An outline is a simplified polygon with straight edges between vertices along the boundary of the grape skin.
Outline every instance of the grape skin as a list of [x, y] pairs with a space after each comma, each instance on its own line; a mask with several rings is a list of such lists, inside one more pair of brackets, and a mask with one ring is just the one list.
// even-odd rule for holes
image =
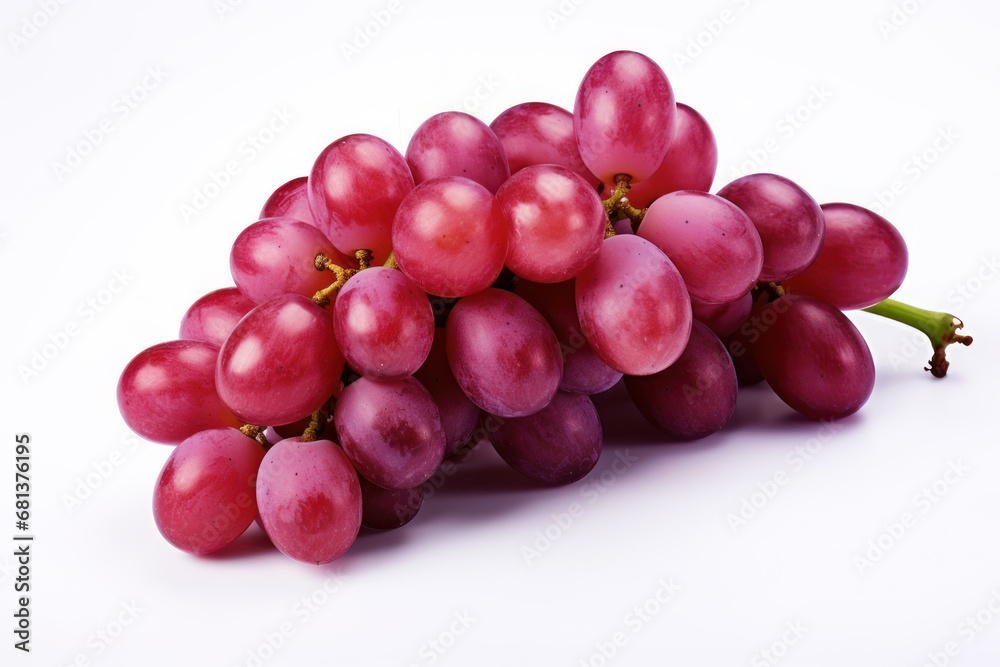
[[583, 334], [576, 309], [575, 282], [571, 280], [553, 284], [542, 284], [520, 279], [513, 293], [523, 298], [540, 312], [555, 332], [563, 357], [563, 372], [559, 387], [560, 391], [590, 395], [600, 393], [609, 389], [621, 379], [622, 373], [613, 369], [598, 357]]
[[774, 174], [759, 173], [745, 176], [728, 184], [718, 192], [718, 196], [731, 201], [749, 217], [760, 236], [763, 249], [763, 263], [758, 281], [782, 281], [800, 273], [813, 262], [821, 248], [825, 234], [824, 215], [818, 203], [802, 188], [788, 179]]
[[596, 354], [611, 368], [628, 375], [647, 375], [663, 370], [679, 357], [686, 344], [691, 330], [692, 316], [690, 299], [680, 274], [666, 255], [649, 241], [636, 235], [617, 235], [604, 241], [597, 259], [580, 274], [575, 281], [577, 311], [583, 332]]
[[190, 306], [181, 319], [179, 339], [204, 341], [220, 348], [237, 324], [245, 315], [257, 305], [254, 301], [246, 296], [234, 286], [213, 291], [201, 297]]
[[251, 311], [235, 328], [219, 353], [215, 374], [220, 397], [233, 412], [247, 423], [272, 426], [286, 424], [302, 419], [320, 408], [330, 398], [337, 386], [345, 364], [334, 338], [334, 327], [331, 315], [310, 300], [299, 295], [289, 294], [273, 299]]
[[365, 478], [359, 475], [362, 498], [362, 512], [361, 525], [367, 528], [378, 530], [388, 530], [398, 528], [410, 522], [416, 515], [422, 505], [424, 494], [422, 485], [407, 489], [385, 489], [376, 485]]
[[908, 254], [905, 242], [898, 230], [886, 219], [862, 207], [844, 203], [822, 204], [825, 223], [825, 237], [819, 252], [815, 259], [805, 270], [782, 284], [789, 291], [819, 298], [842, 310], [860, 309], [872, 305], [890, 297], [903, 282], [908, 267]]
[[446, 326], [446, 347], [449, 363], [455, 379], [472, 402], [487, 412], [506, 418], [527, 416], [546, 406], [558, 388], [563, 368], [562, 359], [555, 334], [542, 315], [521, 298], [507, 291], [491, 288], [459, 301], [450, 314]]
[[360, 474], [380, 487], [388, 489], [407, 489], [420, 485], [433, 474], [443, 459], [446, 441], [438, 410], [431, 396], [419, 382], [411, 377], [388, 381], [378, 381], [363, 377], [347, 386], [336, 403], [334, 414], [336, 429], [345, 452]]
[[516, 105], [504, 111], [494, 119], [490, 126], [502, 145], [507, 158], [512, 176], [527, 166], [542, 164], [556, 164], [575, 172], [595, 188], [601, 181], [588, 170], [580, 155], [573, 124], [573, 113], [553, 104], [542, 102], [530, 102]]
[[511, 173], [502, 144], [492, 130], [480, 120], [464, 112], [450, 111], [434, 115], [422, 123], [413, 134], [406, 151], [406, 161], [417, 185], [434, 178], [449, 176], [460, 176], [473, 180], [495, 195], [500, 186], [510, 177]]
[[243, 294], [259, 304], [284, 294], [297, 294], [310, 297], [334, 281], [333, 274], [315, 269], [314, 259], [319, 253], [334, 258], [340, 254], [321, 232], [309, 224], [289, 218], [267, 218], [251, 224], [236, 238], [230, 254], [230, 268], [235, 284]]
[[[662, 195], [681, 190], [709, 191], [715, 176], [718, 160], [718, 151], [714, 134], [704, 117], [688, 105], [677, 103], [675, 127], [667, 152], [660, 165], [653, 174], [632, 186], [627, 193], [628, 200], [636, 208], [645, 208]], [[611, 183], [604, 191], [609, 195], [615, 190]]]
[[380, 138], [366, 134], [352, 134], [334, 141], [321, 152], [314, 164], [308, 178], [309, 204], [317, 226], [341, 253], [353, 258], [355, 250], [366, 249], [373, 251], [373, 263], [381, 264], [386, 260], [391, 249], [391, 232], [394, 215], [404, 197], [414, 188], [414, 181], [405, 159], [395, 148]]
[[411, 375], [421, 366], [430, 350], [434, 333], [434, 315], [427, 295], [399, 271], [386, 267], [372, 267], [351, 277], [338, 293], [334, 309], [335, 332], [338, 345], [349, 365], [362, 375], [385, 379], [398, 379]]
[[200, 431], [181, 442], [172, 452], [161, 471], [154, 487], [153, 514], [158, 530], [170, 544], [189, 553], [201, 555], [215, 552], [236, 540], [258, 516], [255, 488], [258, 469], [264, 457], [264, 450], [257, 442], [234, 428], [225, 427]]
[[682, 440], [703, 438], [721, 429], [731, 418], [735, 409], [738, 388], [736, 370], [724, 345], [706, 325], [695, 320], [688, 344], [680, 357], [668, 368], [656, 374], [647, 376], [626, 376], [625, 383], [629, 395], [642, 415], [652, 424], [671, 437]]
[[275, 190], [265, 203], [258, 219], [277, 217], [289, 217], [319, 228], [309, 207], [308, 184], [308, 177], [303, 176], [295, 178], [285, 183]]
[[789, 406], [808, 417], [819, 420], [839, 419], [854, 413], [868, 400], [874, 386], [875, 372], [871, 353], [862, 335], [851, 321], [833, 305], [809, 296], [787, 294], [773, 302], [755, 304], [753, 318], [742, 328], [751, 342], [758, 365], [765, 379], [779, 397]]
[[431, 348], [426, 360], [414, 376], [431, 395], [439, 411], [442, 425], [446, 438], [445, 457], [452, 455], [468, 442], [477, 424], [481, 411], [465, 394], [455, 379], [448, 362], [445, 339], [445, 327], [436, 327]]
[[635, 183], [652, 175], [663, 161], [672, 139], [675, 120], [675, 101], [672, 88], [662, 69], [648, 57], [632, 51], [617, 51], [600, 58], [587, 72], [578, 89], [574, 109], [574, 127], [581, 156], [589, 170], [604, 181], [613, 183], [617, 174], [628, 174]]
[[219, 347], [201, 341], [187, 340], [175, 340], [155, 345], [141, 352], [126, 365], [117, 385], [117, 401], [123, 419], [132, 430], [145, 439], [160, 443], [176, 445], [192, 435], [210, 428], [241, 425], [240, 421], [222, 401], [216, 387], [215, 368], [219, 353]]
[[592, 470], [600, 457], [603, 440], [603, 433], [597, 410], [588, 396], [563, 392], [557, 392], [550, 403], [543, 409], [529, 416], [518, 418], [498, 418], [499, 426], [490, 437], [496, 451], [511, 467], [532, 480], [546, 485], [565, 485], [579, 480]]
[[660, 197], [648, 207], [637, 234], [653, 243], [669, 257], [683, 277], [691, 297], [710, 304], [724, 303], [736, 300], [751, 290], [760, 275], [763, 259], [763, 250], [760, 237], [749, 218], [737, 207], [729, 201], [708, 193], [695, 191], [679, 191]]
[[508, 222], [510, 234], [505, 266], [521, 278], [537, 282], [554, 283], [573, 278], [595, 258], [603, 240], [607, 217], [599, 196], [583, 178], [566, 168], [555, 165], [535, 165], [524, 168], [505, 182], [496, 195]]
[[319, 564], [332, 562], [346, 551], [355, 540], [361, 525], [362, 499], [358, 476], [344, 452], [332, 441], [301, 442], [299, 438], [290, 438], [277, 443], [266, 454], [261, 464], [256, 486], [256, 496], [262, 526], [274, 545], [287, 556], [303, 562]]
[[692, 305], [693, 317], [708, 326], [715, 334], [721, 338], [728, 336], [739, 329], [749, 316], [752, 308], [752, 294], [748, 292], [743, 296], [731, 302], [719, 304], [705, 304], [695, 299], [691, 300]]
[[463, 177], [447, 176], [426, 181], [417, 186], [401, 203], [392, 226], [392, 246], [400, 270], [424, 291], [437, 296], [453, 298], [475, 294], [490, 286], [500, 275], [507, 254], [509, 235], [508, 223], [496, 198], [481, 185]]

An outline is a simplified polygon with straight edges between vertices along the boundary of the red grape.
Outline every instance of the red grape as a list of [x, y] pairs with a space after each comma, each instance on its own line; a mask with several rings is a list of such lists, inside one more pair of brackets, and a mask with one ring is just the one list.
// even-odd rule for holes
[[367, 528], [379, 530], [386, 530], [398, 528], [410, 522], [416, 515], [422, 505], [424, 493], [422, 485], [407, 489], [385, 489], [376, 485], [363, 477], [359, 475], [362, 498], [362, 512], [361, 525]]
[[264, 456], [264, 449], [255, 441], [234, 428], [227, 427], [201, 431], [184, 440], [171, 452], [154, 486], [153, 513], [158, 530], [173, 546], [190, 553], [202, 555], [214, 552], [233, 542], [248, 528], [258, 514], [255, 489], [258, 469]]
[[519, 277], [537, 282], [551, 283], [564, 281], [574, 277], [595, 258], [603, 240], [607, 217], [602, 202], [594, 189], [581, 177], [568, 169], [555, 165], [534, 165], [523, 169], [506, 181], [496, 195], [509, 224], [510, 235], [505, 265]]
[[799, 273], [813, 262], [824, 241], [824, 217], [821, 208], [806, 191], [788, 179], [774, 174], [759, 173], [745, 176], [723, 187], [717, 194], [736, 205], [749, 217], [761, 238], [763, 250], [763, 263], [758, 281], [782, 281]]
[[[709, 191], [715, 176], [718, 159], [718, 152], [714, 135], [706, 120], [694, 109], [679, 102], [676, 106], [676, 119], [671, 142], [662, 163], [652, 175], [636, 184], [628, 190], [627, 198], [634, 207], [642, 209], [649, 206], [656, 198], [669, 193], [682, 190]], [[606, 187], [605, 194], [609, 195], [614, 189], [613, 183], [610, 188]]]
[[399, 268], [425, 292], [441, 297], [460, 297], [477, 293], [491, 285], [499, 276], [507, 254], [509, 233], [507, 221], [496, 198], [481, 185], [462, 177], [444, 177], [421, 183], [407, 196], [399, 207], [392, 229], [392, 245]]
[[446, 438], [445, 457], [456, 452], [467, 443], [475, 428], [481, 411], [465, 394], [455, 379], [448, 362], [445, 339], [445, 328], [441, 327], [435, 329], [434, 337], [431, 349], [423, 365], [413, 375], [431, 395], [439, 411], [442, 425]]
[[414, 133], [406, 150], [406, 161], [411, 170], [415, 183], [419, 184], [434, 178], [449, 176], [459, 176], [475, 181], [494, 195], [511, 173], [503, 147], [494, 132], [482, 121], [464, 112], [450, 111], [434, 115], [422, 123]]
[[773, 302], [756, 304], [750, 322], [745, 326], [759, 366], [765, 379], [779, 397], [792, 408], [813, 419], [837, 419], [853, 414], [866, 402], [874, 386], [874, 364], [869, 348], [855, 325], [835, 307], [821, 300], [803, 295], [787, 294]]
[[584, 394], [596, 394], [609, 389], [621, 379], [622, 373], [613, 369], [597, 356], [583, 334], [576, 309], [575, 284], [573, 280], [552, 284], [542, 284], [520, 279], [514, 291], [540, 312], [552, 328], [557, 338], [563, 357], [563, 373], [559, 387], [561, 391]]
[[333, 393], [339, 381], [344, 362], [334, 339], [334, 325], [330, 314], [305, 297], [291, 294], [277, 297], [251, 311], [236, 327], [219, 352], [215, 378], [223, 401], [235, 414], [248, 423], [275, 426], [296, 421], [319, 409]]
[[239, 420], [221, 400], [216, 388], [215, 369], [219, 353], [219, 347], [202, 341], [176, 340], [155, 345], [141, 352], [129, 362], [120, 377], [117, 389], [117, 401], [123, 419], [130, 428], [143, 438], [165, 444], [177, 444], [198, 432], [215, 427], [242, 425]]
[[308, 185], [308, 177], [297, 177], [281, 185], [269, 198], [265, 203], [259, 216], [260, 219], [276, 217], [289, 217], [309, 224], [313, 226], [318, 226], [309, 206]]
[[528, 166], [542, 164], [553, 164], [562, 166], [575, 172], [587, 181], [591, 186], [596, 187], [601, 181], [589, 171], [581, 158], [573, 126], [573, 114], [559, 106], [542, 102], [530, 102], [516, 105], [506, 110], [496, 117], [490, 126], [503, 146], [512, 175]]
[[331, 562], [344, 553], [355, 540], [361, 524], [362, 500], [358, 476], [344, 452], [330, 440], [303, 442], [298, 438], [289, 438], [274, 445], [264, 457], [257, 480], [256, 493], [261, 522], [268, 536], [277, 548], [291, 558], [308, 563], [321, 564]]
[[450, 365], [456, 380], [468, 397], [483, 410], [502, 417], [522, 417], [536, 412], [548, 404], [558, 387], [562, 373], [562, 360], [555, 334], [540, 313], [521, 298], [507, 291], [492, 288], [460, 300], [448, 317], [446, 328], [446, 348]]
[[354, 134], [336, 140], [321, 152], [309, 175], [309, 203], [317, 226], [339, 251], [351, 257], [361, 248], [373, 251], [375, 264], [384, 262], [390, 251], [392, 221], [401, 201], [414, 187], [413, 178], [403, 156], [383, 139], [365, 134]]
[[652, 175], [662, 162], [672, 139], [675, 115], [675, 103], [673, 91], [664, 72], [654, 61], [639, 53], [628, 51], [617, 51], [604, 56], [589, 69], [579, 87], [574, 108], [574, 127], [582, 159], [592, 173], [603, 180], [613, 182], [617, 174], [628, 174], [635, 183]]
[[642, 415], [652, 424], [670, 436], [681, 440], [702, 438], [721, 429], [730, 419], [735, 409], [738, 388], [736, 372], [732, 361], [723, 344], [707, 326], [695, 321], [688, 344], [681, 356], [667, 369], [650, 376], [626, 376], [625, 385], [631, 398]]
[[872, 305], [891, 296], [901, 284], [906, 274], [908, 263], [908, 252], [902, 236], [889, 221], [875, 213], [859, 206], [843, 203], [822, 205], [825, 223], [825, 236], [818, 255], [806, 269], [782, 284], [788, 291], [821, 298], [841, 310], [859, 309]]
[[193, 303], [185, 313], [181, 320], [179, 339], [203, 341], [221, 347], [239, 321], [244, 316], [258, 304], [246, 296], [235, 286], [216, 290], [203, 296]]
[[351, 277], [337, 295], [334, 311], [336, 338], [340, 349], [349, 365], [363, 375], [385, 379], [398, 379], [413, 374], [425, 360], [431, 347], [434, 333], [434, 316], [427, 295], [422, 291], [400, 271], [386, 267], [372, 267]]
[[557, 392], [550, 403], [540, 411], [528, 416], [517, 418], [499, 419], [499, 426], [490, 438], [496, 450], [504, 460], [516, 470], [534, 481], [551, 485], [569, 484], [580, 479], [593, 469], [599, 459], [602, 447], [603, 435], [599, 416], [590, 398], [583, 395]]
[[596, 354], [613, 369], [630, 375], [647, 375], [663, 370], [679, 357], [687, 342], [692, 322], [690, 299], [680, 274], [666, 255], [647, 240], [635, 235], [617, 235], [604, 241], [597, 259], [577, 277], [575, 286], [577, 310], [583, 332]]
[[438, 410], [430, 394], [416, 379], [408, 378], [380, 381], [362, 378], [348, 385], [337, 401], [334, 412], [336, 428], [345, 452], [361, 475], [381, 487], [391, 489], [408, 489], [423, 483], [433, 474], [444, 458], [445, 438]]
[[335, 281], [333, 274], [315, 269], [314, 259], [320, 253], [335, 259], [340, 254], [321, 232], [309, 224], [289, 218], [268, 218], [253, 223], [238, 236], [232, 247], [230, 258], [230, 267], [234, 281], [241, 292], [259, 304], [283, 294], [297, 294], [310, 297]]
[[726, 200], [711, 194], [695, 191], [679, 191], [659, 198], [650, 205], [639, 227], [637, 234], [653, 243], [669, 257], [683, 278], [691, 297], [706, 303], [724, 303], [736, 300], [751, 290], [759, 276], [763, 260], [761, 240], [751, 221], [738, 207]]

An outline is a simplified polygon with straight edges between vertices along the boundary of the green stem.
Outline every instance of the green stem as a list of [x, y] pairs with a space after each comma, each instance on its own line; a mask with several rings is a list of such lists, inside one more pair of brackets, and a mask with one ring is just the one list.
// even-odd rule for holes
[[909, 325], [927, 335], [933, 347], [933, 355], [929, 362], [930, 366], [926, 368], [937, 378], [944, 378], [950, 365], [945, 356], [946, 347], [954, 342], [967, 346], [973, 342], [972, 337], [958, 334], [957, 330], [963, 328], [964, 324], [960, 319], [948, 313], [930, 311], [912, 306], [892, 299], [887, 299], [862, 310], [875, 314]]

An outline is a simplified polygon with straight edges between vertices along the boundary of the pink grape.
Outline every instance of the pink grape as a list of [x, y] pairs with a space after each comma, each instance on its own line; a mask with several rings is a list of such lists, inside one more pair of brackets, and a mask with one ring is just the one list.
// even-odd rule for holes
[[538, 310], [550, 325], [557, 338], [563, 356], [564, 368], [559, 387], [560, 391], [590, 395], [602, 392], [614, 386], [623, 375], [610, 367], [598, 357], [583, 334], [576, 309], [575, 284], [573, 280], [552, 284], [542, 284], [520, 279], [513, 293], [521, 297]]
[[555, 165], [534, 165], [522, 169], [503, 184], [496, 195], [509, 224], [510, 235], [505, 265], [518, 276], [531, 281], [547, 283], [559, 282], [573, 278], [595, 258], [603, 240], [607, 217], [602, 202], [596, 192], [584, 179], [568, 169]]
[[193, 303], [185, 313], [181, 320], [179, 339], [204, 341], [220, 348], [239, 320], [257, 305], [254, 301], [246, 296], [235, 287], [229, 287], [216, 290], [203, 296]]
[[333, 258], [340, 254], [319, 230], [309, 224], [289, 218], [268, 218], [253, 223], [239, 235], [233, 245], [230, 256], [230, 267], [234, 281], [241, 292], [259, 304], [284, 294], [297, 294], [309, 297], [335, 281], [332, 273], [315, 269], [314, 258], [321, 253]]
[[359, 476], [362, 498], [362, 526], [378, 530], [386, 530], [398, 528], [410, 522], [416, 515], [422, 505], [424, 494], [423, 485], [408, 489], [383, 489], [363, 477]]
[[459, 301], [449, 315], [446, 326], [446, 348], [450, 366], [457, 382], [473, 403], [492, 414], [506, 418], [528, 416], [547, 405], [558, 388], [563, 369], [561, 356], [556, 336], [542, 315], [523, 299], [507, 291], [491, 288]]
[[706, 304], [692, 299], [692, 312], [695, 319], [705, 324], [719, 337], [725, 337], [738, 330], [750, 315], [753, 303], [751, 293], [747, 292], [743, 297], [727, 303], [719, 304]]
[[617, 235], [604, 241], [597, 259], [577, 277], [575, 286], [577, 311], [584, 335], [597, 355], [611, 368], [630, 375], [647, 375], [661, 371], [679, 357], [685, 346], [691, 330], [692, 316], [690, 301], [683, 279], [669, 258], [649, 241], [637, 235]]
[[418, 381], [411, 377], [395, 380], [375, 380], [363, 377], [346, 386], [335, 406], [334, 419], [343, 449], [360, 474], [377, 485], [389, 489], [408, 489], [427, 481], [443, 460], [446, 440], [438, 410], [431, 395]]
[[445, 457], [455, 453], [468, 442], [476, 426], [481, 410], [465, 394], [455, 379], [448, 362], [445, 341], [445, 327], [437, 327], [435, 331], [432, 346], [426, 360], [414, 376], [432, 396], [440, 414], [442, 426], [446, 436]]
[[238, 427], [242, 423], [221, 400], [216, 388], [215, 369], [220, 347], [202, 341], [177, 340], [157, 344], [141, 352], [128, 363], [120, 377], [117, 388], [117, 402], [124, 421], [136, 433], [147, 440], [174, 445], [201, 431], [224, 426]]
[[683, 353], [671, 366], [660, 372], [649, 376], [626, 376], [625, 385], [630, 396], [641, 414], [652, 424], [671, 437], [683, 440], [703, 438], [721, 429], [731, 418], [735, 409], [738, 386], [734, 365], [723, 343], [706, 325], [695, 320], [690, 338]]
[[831, 203], [822, 205], [825, 223], [825, 237], [819, 252], [814, 261], [803, 271], [782, 284], [788, 291], [820, 298], [841, 310], [859, 309], [875, 304], [891, 296], [903, 282], [908, 266], [908, 252], [904, 239], [896, 228], [882, 216], [859, 206], [843, 203]]
[[225, 427], [201, 431], [184, 440], [170, 454], [155, 484], [153, 500], [153, 516], [159, 531], [170, 544], [186, 552], [201, 555], [215, 552], [236, 540], [253, 522], [257, 514], [255, 488], [258, 469], [264, 456], [264, 449], [255, 441], [234, 428]]
[[421, 183], [402, 201], [394, 221], [392, 231], [392, 245], [399, 268], [421, 289], [430, 294], [445, 297], [461, 297], [477, 293], [490, 286], [500, 274], [507, 254], [509, 233], [507, 221], [497, 199], [481, 185], [462, 177], [442, 177]]
[[295, 178], [283, 184], [268, 198], [263, 207], [259, 218], [288, 217], [304, 222], [318, 228], [309, 205], [308, 186], [308, 176]]
[[381, 264], [386, 260], [391, 249], [391, 231], [393, 218], [402, 200], [414, 187], [413, 178], [403, 156], [383, 139], [367, 134], [352, 134], [334, 141], [321, 152], [311, 171], [308, 184], [310, 208], [314, 216], [316, 225], [341, 253], [353, 257], [356, 250], [369, 249], [374, 253], [374, 263]]
[[749, 217], [761, 238], [763, 250], [763, 265], [758, 281], [782, 281], [799, 273], [813, 262], [823, 243], [825, 226], [823, 213], [816, 201], [803, 189], [788, 179], [774, 174], [760, 173], [742, 177], [723, 187], [717, 194], [736, 205]]
[[303, 442], [298, 438], [289, 438], [274, 445], [264, 457], [257, 480], [256, 493], [261, 522], [268, 536], [277, 548], [289, 557], [306, 563], [321, 564], [331, 562], [346, 552], [356, 538], [361, 525], [362, 499], [358, 476], [344, 452], [331, 440]]
[[526, 417], [499, 419], [499, 426], [490, 438], [498, 454], [514, 469], [536, 482], [551, 485], [569, 484], [582, 478], [594, 468], [600, 456], [603, 440], [603, 432], [597, 411], [589, 397], [583, 395], [557, 392], [550, 403], [540, 411]]
[[628, 174], [635, 183], [652, 175], [662, 162], [672, 139], [675, 119], [675, 100], [671, 86], [664, 72], [654, 61], [639, 53], [628, 51], [617, 51], [601, 57], [587, 72], [579, 87], [574, 108], [574, 127], [581, 156], [589, 170], [604, 181], [613, 182], [617, 174]]
[[810, 418], [819, 420], [838, 419], [854, 413], [868, 400], [874, 385], [875, 373], [873, 359], [864, 338], [852, 322], [833, 305], [812, 297], [787, 293], [773, 302], [756, 304], [748, 328], [756, 359], [765, 379], [779, 397], [792, 408]]
[[337, 343], [348, 364], [363, 376], [386, 379], [399, 379], [413, 374], [425, 360], [430, 350], [434, 334], [434, 316], [427, 295], [398, 270], [376, 266], [362, 271], [350, 278], [337, 295], [334, 311], [334, 318]]
[[[642, 209], [649, 206], [658, 197], [675, 191], [688, 190], [709, 191], [714, 179], [718, 161], [718, 151], [714, 134], [704, 117], [691, 107], [678, 103], [676, 107], [676, 120], [671, 142], [662, 163], [652, 175], [636, 184], [628, 190], [627, 198], [634, 207]], [[605, 194], [609, 196], [615, 190], [612, 183], [609, 189], [606, 185]]]
[[422, 123], [413, 134], [406, 151], [406, 161], [413, 175], [414, 183], [419, 184], [435, 178], [453, 176], [467, 178], [481, 185], [495, 195], [501, 184], [509, 178], [511, 173], [502, 144], [492, 130], [480, 120], [464, 112], [449, 111], [434, 115]]
[[575, 172], [587, 181], [591, 186], [596, 187], [601, 181], [588, 170], [580, 155], [574, 130], [572, 113], [556, 105], [542, 102], [530, 102], [516, 105], [502, 112], [490, 125], [504, 149], [512, 175], [529, 165], [556, 164]]
[[739, 329], [721, 339], [733, 362], [739, 386], [750, 386], [763, 382], [764, 378], [757, 363], [753, 348], [750, 342], [749, 334], [753, 333], [752, 328], [747, 327], [746, 334]]
[[763, 260], [763, 250], [760, 237], [749, 218], [737, 206], [726, 200], [711, 194], [695, 191], [679, 191], [660, 197], [650, 205], [638, 229], [638, 235], [652, 242], [670, 258], [683, 278], [691, 297], [706, 303], [724, 303], [736, 300], [751, 290], [760, 274]]
[[338, 384], [345, 363], [334, 339], [334, 325], [330, 314], [308, 299], [300, 295], [288, 294], [273, 299], [251, 311], [235, 328], [219, 353], [215, 376], [221, 399], [235, 414], [248, 423], [273, 426], [294, 422], [319, 409], [330, 398]]

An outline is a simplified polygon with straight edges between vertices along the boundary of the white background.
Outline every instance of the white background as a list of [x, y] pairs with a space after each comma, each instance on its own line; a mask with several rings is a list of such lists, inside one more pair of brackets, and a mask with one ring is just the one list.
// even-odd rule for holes
[[[0, 11], [0, 87], [3, 91], [0, 242], [3, 312], [0, 544], [12, 544], [14, 434], [29, 432], [33, 445], [32, 654], [13, 650], [13, 547], [0, 546], [0, 664], [256, 665], [360, 665], [926, 665], [996, 666], [1000, 656], [1000, 591], [1000, 459], [996, 431], [998, 352], [996, 170], [1000, 84], [999, 5], [983, 0], [920, 3], [861, 0], [821, 3], [788, 0], [494, 3], [402, 1], [386, 26], [349, 59], [343, 49], [387, 3], [243, 2], [223, 13], [212, 0], [66, 2], [46, 20], [38, 0], [7, 0]], [[195, 558], [171, 548], [157, 533], [149, 510], [153, 481], [171, 449], [131, 438], [116, 409], [115, 386], [122, 367], [142, 348], [175, 337], [181, 313], [201, 294], [228, 284], [229, 245], [278, 184], [305, 173], [326, 143], [353, 132], [377, 133], [401, 150], [420, 121], [441, 110], [463, 108], [488, 122], [513, 103], [543, 99], [571, 109], [577, 84], [594, 59], [615, 49], [636, 49], [658, 60], [672, 80], [677, 97], [705, 114], [721, 147], [717, 190], [750, 160], [799, 182], [821, 202], [839, 200], [871, 205], [898, 180], [896, 197], [883, 209], [908, 240], [911, 269], [898, 298], [963, 317], [976, 344], [953, 352], [950, 376], [938, 381], [922, 370], [930, 348], [902, 327], [859, 312], [851, 316], [869, 340], [877, 365], [876, 391], [862, 411], [829, 431], [795, 416], [764, 387], [742, 391], [733, 423], [723, 432], [694, 444], [661, 443], [616, 390], [600, 401], [606, 432], [606, 454], [588, 480], [560, 489], [531, 489], [488, 453], [437, 491], [411, 525], [394, 533], [363, 535], [344, 557], [324, 568], [302, 565], [268, 549], [255, 529], [215, 558]], [[782, 471], [788, 478], [746, 524], [735, 530], [726, 518]], [[232, 160], [240, 170], [187, 222], [180, 211]], [[109, 131], [67, 175], [56, 169], [103, 122]], [[294, 117], [251, 157], [247, 138], [266, 129], [277, 111]], [[29, 378], [21, 370], [44, 348], [50, 355]], [[886, 550], [867, 567], [859, 562], [879, 539]], [[637, 460], [620, 475], [612, 465], [624, 453]], [[894, 538], [888, 531], [908, 513], [914, 521]], [[575, 504], [581, 508], [565, 529], [556, 522]], [[793, 452], [812, 443], [815, 454], [806, 462]], [[661, 580], [679, 587], [664, 603]], [[936, 482], [940, 497], [918, 500]], [[943, 481], [952, 465], [966, 471]]]

